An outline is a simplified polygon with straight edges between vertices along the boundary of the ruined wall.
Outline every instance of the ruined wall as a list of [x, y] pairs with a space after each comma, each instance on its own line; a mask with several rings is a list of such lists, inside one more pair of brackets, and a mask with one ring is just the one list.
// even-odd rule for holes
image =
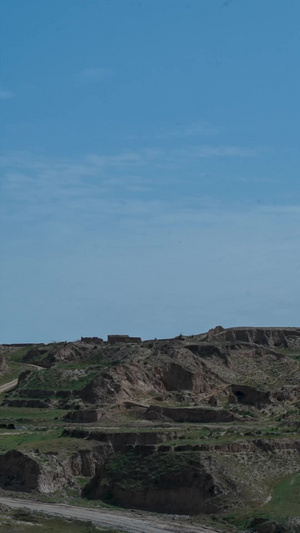
[[141, 338], [139, 337], [131, 337], [127, 335], [108, 335], [107, 340], [107, 342], [110, 344], [123, 343], [137, 343], [141, 342]]

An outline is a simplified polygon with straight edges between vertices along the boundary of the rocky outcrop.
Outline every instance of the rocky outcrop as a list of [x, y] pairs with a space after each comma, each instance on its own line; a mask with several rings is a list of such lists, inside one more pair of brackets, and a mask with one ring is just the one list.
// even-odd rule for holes
[[121, 384], [114, 377], [110, 372], [105, 372], [98, 376], [93, 380], [85, 387], [81, 390], [79, 394], [81, 399], [86, 402], [92, 404], [100, 404], [106, 402], [115, 401], [121, 389]]
[[271, 395], [270, 391], [257, 390], [257, 388], [245, 385], [234, 384], [229, 387], [230, 395], [229, 401], [233, 402], [237, 402], [243, 404], [251, 405], [259, 407], [266, 404], [270, 403], [271, 399]]
[[68, 483], [68, 475], [62, 465], [57, 462], [54, 469], [53, 465], [45, 466], [40, 464], [38, 455], [34, 456], [30, 456], [22, 452], [15, 450], [11, 450], [0, 457], [0, 487], [6, 490], [29, 492], [36, 491], [42, 493], [49, 493], [61, 488], [62, 482]]
[[209, 330], [206, 335], [206, 340], [211, 341], [219, 334], [224, 332], [226, 330], [220, 325], [216, 326], [216, 327]]
[[68, 412], [63, 418], [63, 420], [74, 423], [88, 423], [97, 422], [101, 418], [103, 414], [101, 410], [96, 410], [98, 409], [89, 410], [86, 409], [82, 410], [77, 410]]
[[277, 453], [286, 452], [290, 450], [300, 454], [300, 439], [288, 439], [284, 438], [280, 439], [273, 439], [257, 439], [253, 440], [253, 444], [265, 452], [272, 453]]
[[98, 443], [88, 448], [83, 448], [67, 456], [56, 451], [43, 453], [38, 450], [31, 451], [27, 453], [16, 450], [12, 450], [3, 455], [0, 455], [0, 487], [6, 490], [28, 492], [50, 493], [69, 485], [74, 485], [77, 476], [91, 477], [95, 475], [97, 468], [104, 464], [107, 459], [113, 452], [112, 447], [106, 443]]
[[194, 371], [184, 367], [184, 365], [175, 362], [171, 362], [160, 367], [156, 367], [156, 374], [161, 380], [164, 386], [167, 391], [192, 391], [195, 393], [206, 392], [210, 388], [206, 378], [203, 372], [195, 370]]
[[144, 431], [140, 432], [136, 431], [108, 432], [98, 431], [91, 431], [84, 429], [69, 429], [65, 428], [62, 434], [63, 436], [68, 437], [79, 438], [98, 441], [109, 444], [113, 451], [117, 452], [125, 450], [127, 446], [148, 446], [160, 444], [167, 441], [179, 438], [185, 433], [180, 430], [176, 431], [172, 430], [164, 431]]
[[285, 328], [241, 327], [224, 329], [218, 326], [216, 328], [208, 332], [208, 340], [216, 342], [222, 342], [226, 341], [235, 342], [245, 342], [266, 345], [272, 348], [276, 347], [287, 348], [300, 348], [300, 328]]
[[210, 357], [215, 355], [219, 357], [223, 356], [222, 355], [222, 351], [219, 347], [214, 344], [205, 342], [202, 342], [198, 343], [194, 343], [190, 344], [190, 343], [185, 344], [185, 347], [191, 351], [194, 354], [200, 357]]
[[[202, 443], [191, 445], [177, 445], [170, 448], [175, 452], [193, 451], [212, 452], [220, 452], [228, 454], [257, 453], [258, 449], [268, 453], [276, 454], [292, 452], [297, 455], [300, 453], [300, 443], [299, 439], [257, 439], [253, 438], [248, 440], [240, 440], [229, 442], [210, 444]], [[160, 452], [160, 447], [158, 447], [156, 451]]]
[[23, 360], [25, 362], [36, 364], [45, 368], [49, 368], [58, 362], [79, 362], [83, 360], [94, 360], [97, 354], [97, 350], [101, 350], [101, 344], [100, 339], [93, 341], [90, 337], [88, 341], [85, 340], [67, 343], [68, 342], [60, 343], [56, 343], [48, 345], [39, 345], [29, 349], [28, 352], [24, 355]]
[[195, 407], [193, 408], [177, 408], [156, 406], [152, 405], [147, 410], [144, 417], [150, 420], [160, 420], [164, 418], [170, 419], [176, 422], [196, 422], [200, 423], [225, 422], [231, 422], [241, 420], [239, 416], [226, 410], [220, 409]]
[[272, 393], [272, 398], [273, 398], [278, 401], [289, 402], [293, 402], [298, 399], [300, 398], [300, 386], [296, 386], [290, 385], [292, 386], [284, 386], [277, 390]]
[[180, 365], [175, 363], [171, 363], [161, 368], [157, 368], [156, 371], [157, 375], [159, 376], [167, 391], [193, 390], [194, 386], [194, 373], [184, 368]]
[[125, 401], [132, 398], [133, 389], [137, 395], [144, 395], [154, 390], [162, 394], [165, 390], [161, 382], [151, 368], [146, 368], [134, 362], [131, 363], [121, 364], [101, 373], [85, 387], [79, 393], [80, 398], [88, 404], [101, 405], [118, 401]]
[[13, 450], [8, 452], [4, 455], [0, 456], [0, 487], [7, 490], [12, 490], [29, 492], [38, 489], [41, 475], [42, 474], [40, 466], [32, 459], [19, 451]]
[[91, 450], [85, 449], [81, 449], [77, 452], [71, 455], [71, 456], [68, 460], [68, 466], [72, 475], [78, 477], [76, 476], [90, 477], [94, 476], [98, 468], [102, 466], [110, 455], [114, 452], [113, 451], [110, 445], [106, 443], [99, 444]]

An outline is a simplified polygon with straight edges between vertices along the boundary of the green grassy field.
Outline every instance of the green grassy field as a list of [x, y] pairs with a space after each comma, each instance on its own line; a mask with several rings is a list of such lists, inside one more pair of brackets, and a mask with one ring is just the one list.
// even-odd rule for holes
[[26, 408], [10, 407], [0, 406], [0, 421], [6, 423], [30, 424], [31, 423], [37, 426], [41, 424], [52, 423], [55, 421], [56, 423], [62, 420], [62, 417], [69, 411], [61, 409], [52, 409]]
[[295, 533], [300, 531], [300, 523], [294, 524], [292, 519], [299, 519], [300, 515], [300, 474], [293, 474], [282, 479], [276, 482], [271, 490], [269, 501], [262, 505], [258, 508], [254, 508], [246, 512], [240, 512], [234, 515], [227, 517], [227, 523], [237, 527], [239, 531], [256, 531], [256, 525], [259, 521], [266, 524], [271, 523], [276, 524], [274, 533], [287, 532]]
[[293, 517], [300, 517], [300, 473], [295, 475], [289, 476], [278, 483], [274, 488], [272, 492], [272, 498], [264, 507], [264, 511], [271, 516], [275, 516], [278, 514], [282, 514], [287, 515]]
[[6, 432], [2, 430], [0, 434], [0, 453], [4, 453], [13, 449], [26, 452], [31, 450], [38, 449], [42, 453], [53, 451], [58, 451], [63, 455], [68, 455], [79, 449], [92, 449], [96, 444], [100, 445], [96, 441], [79, 439], [75, 438], [61, 437], [61, 428], [53, 429], [42, 428], [36, 429], [15, 432], [15, 431]]

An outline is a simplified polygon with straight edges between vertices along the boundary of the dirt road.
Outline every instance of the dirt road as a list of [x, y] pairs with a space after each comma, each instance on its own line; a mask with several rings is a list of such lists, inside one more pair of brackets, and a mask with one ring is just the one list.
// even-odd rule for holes
[[0, 393], [9, 391], [13, 389], [17, 386], [18, 382], [18, 379], [15, 379], [9, 382], [4, 384], [5, 385], [0, 386]]
[[30, 510], [63, 517], [92, 522], [105, 527], [114, 527], [130, 533], [217, 533], [217, 531], [200, 526], [192, 526], [187, 524], [184, 519], [177, 516], [173, 518], [163, 515], [159, 516], [137, 511], [120, 511], [122, 510], [111, 511], [106, 509], [102, 510], [90, 509], [55, 503], [49, 503], [35, 502], [28, 500], [0, 497], [0, 503], [15, 508], [25, 508]]
[[[7, 392], [14, 389], [17, 386], [18, 382], [18, 378], [15, 379], [0, 386], [0, 394], [4, 392]], [[41, 371], [39, 370], [44, 370], [44, 367], [39, 367], [41, 366], [31, 364], [27, 364], [27, 366], [29, 366], [35, 369], [36, 370]]]

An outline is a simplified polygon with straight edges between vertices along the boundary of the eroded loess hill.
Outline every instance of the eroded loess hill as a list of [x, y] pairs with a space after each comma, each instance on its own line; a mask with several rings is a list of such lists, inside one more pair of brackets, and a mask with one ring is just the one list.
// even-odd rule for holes
[[[30, 363], [33, 367], [20, 375], [18, 386], [5, 402], [9, 406], [24, 406], [77, 408], [110, 406], [130, 401], [152, 403], [174, 406], [183, 402], [187, 406], [205, 405], [219, 406], [241, 404], [261, 407], [271, 405], [275, 408], [287, 401], [297, 402], [299, 391], [299, 359], [296, 353], [300, 342], [299, 330], [274, 330], [234, 329], [222, 331], [218, 327], [207, 334], [162, 341], [150, 341], [131, 344], [100, 344], [96, 342], [85, 342], [64, 343], [56, 345], [29, 347], [22, 356], [21, 363]], [[263, 344], [253, 343], [261, 337]], [[38, 373], [33, 366], [43, 367]]]
[[[3, 424], [0, 486], [4, 490], [57, 493], [62, 490], [74, 490], [78, 497], [82, 485], [84, 497], [142, 509], [188, 514], [217, 514], [221, 517], [258, 508], [263, 502], [272, 500], [272, 491], [289, 476], [296, 487], [299, 468], [300, 441], [299, 430], [300, 384], [300, 328], [223, 328], [219, 326], [206, 333], [192, 336], [180, 336], [174, 339], [144, 341], [116, 336], [105, 342], [97, 338], [86, 338], [76, 342], [26, 346], [2, 346], [0, 351], [2, 366], [0, 370], [3, 383], [19, 369], [18, 385], [3, 396], [2, 409]], [[269, 503], [264, 509], [276, 517]], [[300, 511], [299, 506], [290, 512], [290, 518]], [[8, 423], [14, 424], [14, 431], [7, 432]], [[263, 526], [257, 522], [254, 531]], [[9, 479], [9, 468], [14, 475]]]

